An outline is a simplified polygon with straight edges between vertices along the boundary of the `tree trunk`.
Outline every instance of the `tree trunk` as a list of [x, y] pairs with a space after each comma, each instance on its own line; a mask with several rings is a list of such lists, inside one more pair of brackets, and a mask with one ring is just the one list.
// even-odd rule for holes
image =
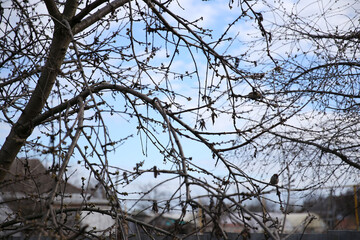
[[3, 180], [11, 165], [26, 140], [31, 134], [35, 126], [32, 124], [24, 124], [26, 123], [30, 123], [42, 110], [52, 89], [54, 84], [68, 47], [71, 40], [71, 36], [68, 29], [59, 23], [55, 23], [54, 32], [49, 54], [35, 89], [30, 99], [18, 120], [13, 126], [0, 151], [0, 181]]

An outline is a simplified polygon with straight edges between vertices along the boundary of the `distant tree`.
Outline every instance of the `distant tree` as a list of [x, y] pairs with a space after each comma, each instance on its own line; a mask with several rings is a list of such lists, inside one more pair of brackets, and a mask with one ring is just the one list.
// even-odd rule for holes
[[[260, 202], [271, 193], [276, 193], [277, 208], [286, 213], [292, 191], [307, 193], [327, 184], [342, 185], [359, 180], [360, 109], [359, 61], [360, 27], [358, 10], [360, 5], [359, 1], [298, 1], [294, 3], [244, 0], [225, 3], [221, 1], [92, 0], [84, 1], [70, 0], [18, 1], [1, 2], [0, 15], [0, 122], [2, 131], [8, 131], [1, 140], [0, 159], [0, 181], [2, 186], [12, 184], [11, 167], [20, 157], [27, 159], [34, 157], [51, 159], [52, 163], [46, 173], [55, 180], [50, 191], [24, 196], [42, 203], [43, 210], [34, 215], [9, 214], [0, 225], [7, 237], [23, 230], [32, 235], [79, 236], [94, 237], [92, 230], [63, 224], [60, 220], [72, 211], [76, 220], [82, 220], [77, 212], [84, 209], [111, 216], [117, 221], [112, 227], [117, 235], [125, 239], [130, 232], [123, 227], [129, 223], [149, 227], [146, 223], [131, 218], [123, 207], [123, 199], [140, 198], [148, 193], [134, 190], [137, 184], [149, 183], [149, 174], [154, 179], [153, 190], [165, 187], [170, 197], [152, 206], [159, 212], [164, 211], [169, 204], [180, 213], [179, 220], [191, 213], [194, 217], [200, 208], [212, 221], [215, 234], [220, 238], [226, 236], [218, 222], [225, 207], [231, 206], [231, 213], [241, 222], [247, 222], [244, 213], [254, 218], [273, 239], [280, 239], [281, 223], [274, 223], [279, 231], [274, 233], [262, 223], [269, 218], [257, 219], [243, 204], [250, 198]], [[78, 208], [66, 208], [66, 203], [56, 206], [53, 199], [67, 194], [64, 185], [72, 175], [68, 167], [75, 164], [90, 175], [76, 180], [83, 185], [93, 177], [103, 186], [110, 208], [101, 210], [88, 203], [83, 192], [84, 203]], [[280, 174], [278, 185], [269, 185], [270, 177], [275, 173]], [[23, 167], [26, 180], [34, 178], [25, 161]], [[212, 199], [213, 207], [208, 209], [201, 203], [202, 199]], [[153, 230], [169, 235], [177, 235], [177, 231], [169, 232], [153, 226]], [[190, 152], [195, 148], [202, 159]]]
[[340, 195], [334, 195], [330, 194], [326, 196], [308, 197], [304, 202], [302, 207], [303, 211], [311, 211], [318, 214], [322, 218], [328, 221], [330, 229], [333, 229], [336, 225], [337, 222], [341, 222], [344, 219], [350, 217], [355, 217], [355, 212], [356, 212], [354, 199], [354, 192], [350, 190]]

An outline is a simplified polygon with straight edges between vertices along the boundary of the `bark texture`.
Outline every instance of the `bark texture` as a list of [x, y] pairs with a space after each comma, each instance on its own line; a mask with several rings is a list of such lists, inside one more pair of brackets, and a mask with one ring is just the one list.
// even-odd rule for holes
[[[30, 136], [35, 126], [31, 123], [33, 119], [40, 114], [46, 102], [53, 87], [61, 65], [64, 59], [68, 47], [71, 40], [71, 36], [68, 29], [58, 21], [61, 19], [55, 18], [55, 24], [51, 47], [46, 61], [41, 74], [34, 91], [18, 120], [13, 126], [0, 151], [0, 181], [2, 181], [9, 170], [15, 158], [28, 137]], [[66, 19], [75, 13], [76, 6], [74, 4], [70, 6], [75, 9], [73, 10], [65, 8], [64, 13], [64, 18], [66, 12]], [[49, 9], [50, 16], [52, 11]]]

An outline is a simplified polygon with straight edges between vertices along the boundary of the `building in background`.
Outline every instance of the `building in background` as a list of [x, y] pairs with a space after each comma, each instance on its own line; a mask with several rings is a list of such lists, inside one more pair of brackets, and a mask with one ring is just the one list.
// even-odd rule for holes
[[[81, 188], [65, 181], [57, 179], [56, 172], [52, 169], [47, 169], [39, 159], [22, 159], [15, 160], [5, 179], [0, 185], [0, 218], [1, 224], [5, 223], [19, 217], [23, 219], [38, 219], [47, 209], [46, 203], [56, 181], [60, 181], [57, 193], [51, 205], [56, 214], [58, 225], [85, 227], [92, 230], [95, 235], [113, 231], [115, 221], [111, 216], [97, 212], [82, 210], [88, 207], [100, 210], [107, 210], [111, 207], [101, 187], [96, 190], [83, 187]], [[2, 231], [1, 235], [6, 235], [6, 232], [12, 232], [11, 228], [6, 231]], [[55, 220], [50, 218], [52, 222]], [[14, 227], [13, 231], [17, 231]]]

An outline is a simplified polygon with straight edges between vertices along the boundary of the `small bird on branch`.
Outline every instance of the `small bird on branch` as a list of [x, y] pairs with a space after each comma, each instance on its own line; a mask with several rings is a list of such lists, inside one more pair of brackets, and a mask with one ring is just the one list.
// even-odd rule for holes
[[277, 174], [273, 174], [271, 178], [269, 183], [260, 190], [260, 192], [264, 191], [268, 186], [275, 186], [277, 191], [278, 194], [279, 192], [278, 188], [279, 188], [277, 184], [279, 183], [279, 175]]
[[255, 100], [259, 100], [263, 98], [263, 94], [262, 96], [261, 92], [257, 91], [254, 87], [252, 90], [253, 91], [249, 93], [245, 96], [248, 97], [250, 99]]
[[276, 185], [277, 185], [279, 181], [279, 177], [278, 174], [274, 174], [271, 178], [270, 180], [270, 184], [275, 186]]

